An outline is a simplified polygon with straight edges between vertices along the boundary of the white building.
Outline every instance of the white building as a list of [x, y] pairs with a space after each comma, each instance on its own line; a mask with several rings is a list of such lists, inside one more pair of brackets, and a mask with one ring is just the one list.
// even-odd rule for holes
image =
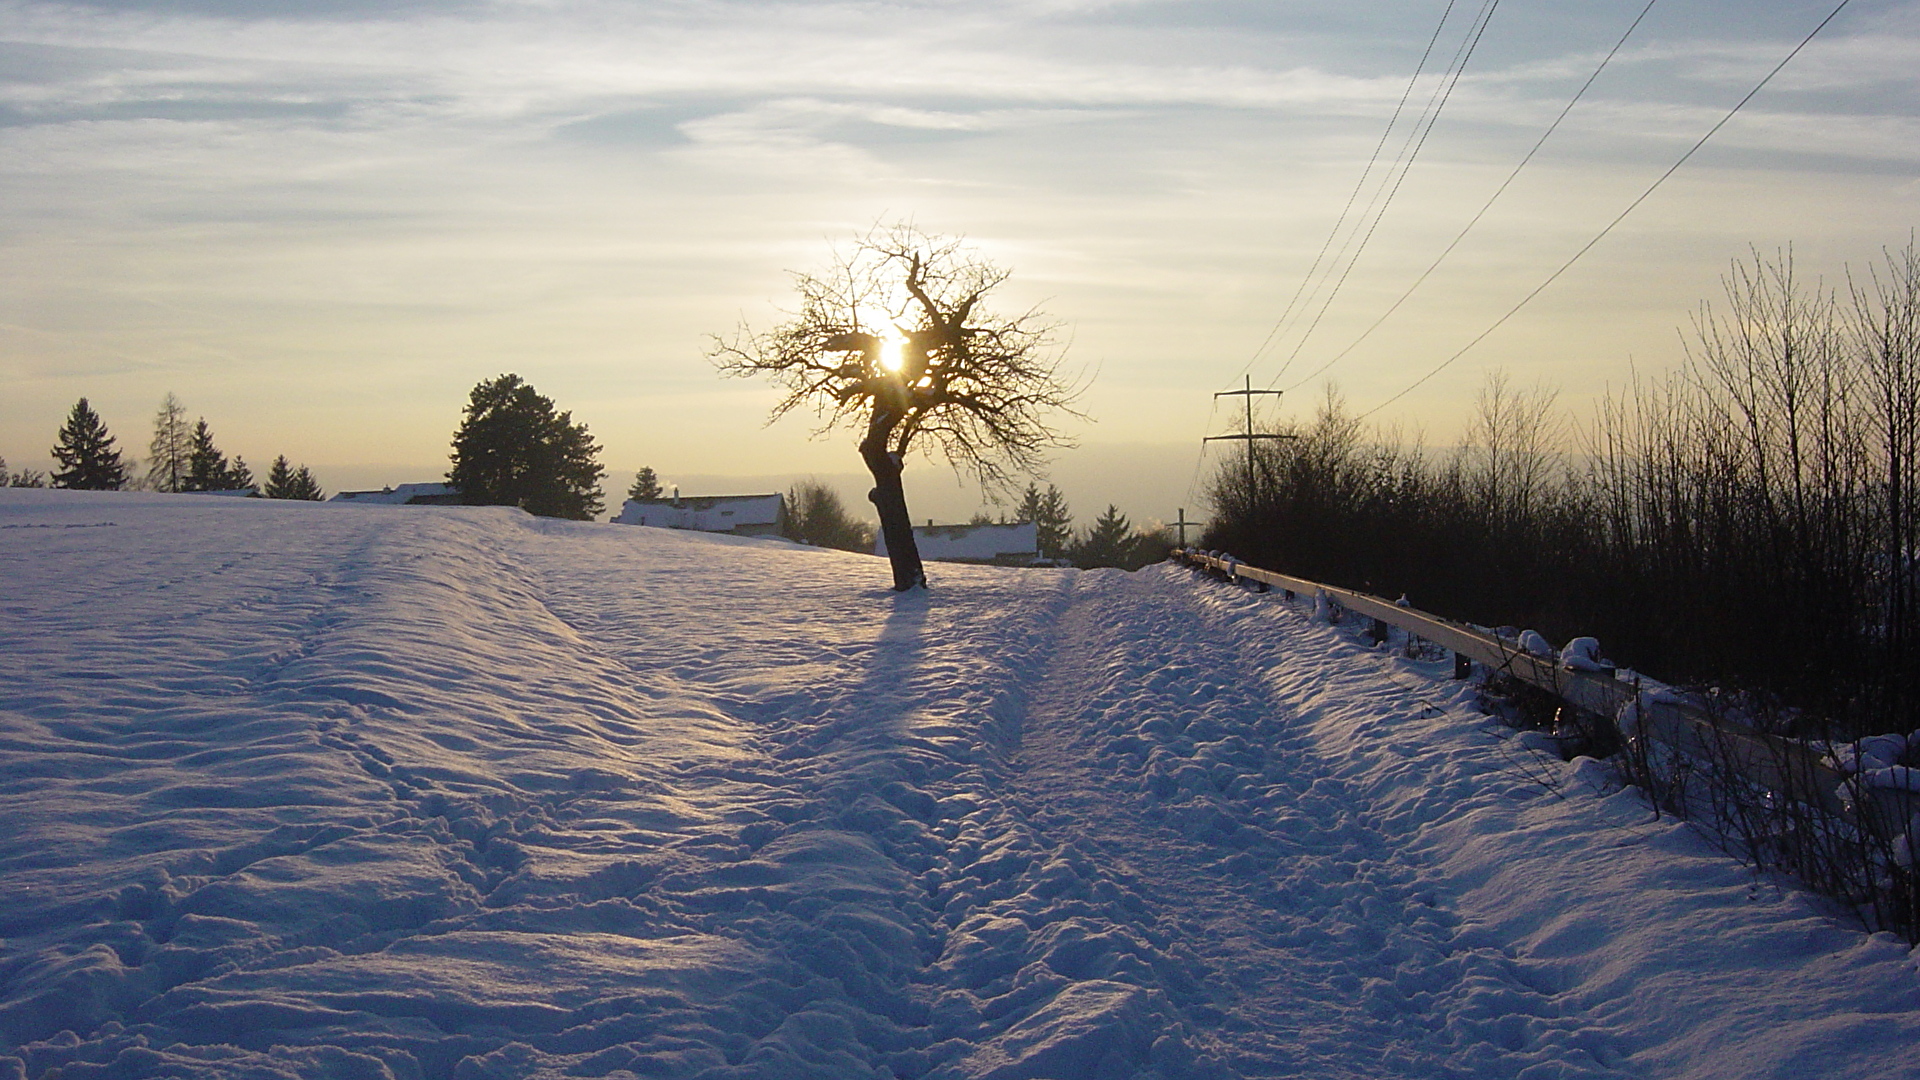
[[783, 496], [778, 494], [729, 496], [696, 496], [657, 500], [627, 500], [613, 523], [732, 534], [746, 536], [778, 536], [784, 516]]
[[328, 502], [342, 502], [363, 505], [458, 505], [462, 502], [460, 490], [446, 483], [412, 483], [371, 491], [342, 491], [333, 496]]
[[[1033, 564], [1038, 558], [1036, 524], [1028, 523], [936, 526], [917, 526], [913, 530], [916, 545], [922, 560], [1023, 566]], [[883, 556], [887, 555], [884, 533], [877, 537], [875, 554]]]

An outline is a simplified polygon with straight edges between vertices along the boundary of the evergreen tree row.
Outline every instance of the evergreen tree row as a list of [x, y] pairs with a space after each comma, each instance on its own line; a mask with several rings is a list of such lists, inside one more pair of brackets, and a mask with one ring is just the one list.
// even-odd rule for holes
[[266, 485], [259, 494], [270, 499], [319, 501], [325, 498], [324, 494], [306, 464], [293, 468], [284, 454], [276, 457], [271, 467]]
[[[184, 408], [175, 396], [168, 393], [157, 415], [143, 487], [159, 492], [201, 492], [249, 490], [269, 498], [319, 500], [325, 496], [307, 466], [292, 467], [284, 456], [277, 458], [265, 489], [260, 489], [244, 459], [237, 455], [230, 459], [218, 448], [205, 417], [188, 429]], [[51, 474], [52, 487], [79, 490], [120, 490], [132, 485], [136, 461], [122, 456], [114, 437], [85, 397], [78, 400], [59, 430], [51, 453], [59, 467]], [[45, 486], [45, 478], [31, 469], [9, 474], [0, 460], [0, 486]]]
[[1043, 558], [1068, 561], [1079, 568], [1116, 567], [1130, 571], [1164, 559], [1172, 545], [1165, 530], [1137, 530], [1113, 504], [1083, 533], [1075, 537], [1070, 508], [1063, 494], [1051, 483], [1043, 490], [1029, 483], [1015, 512], [1015, 523], [1035, 523], [1038, 553]]

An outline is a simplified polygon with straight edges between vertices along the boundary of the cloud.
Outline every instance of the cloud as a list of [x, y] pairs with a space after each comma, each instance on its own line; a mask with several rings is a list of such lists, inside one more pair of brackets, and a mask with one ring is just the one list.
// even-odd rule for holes
[[[1271, 325], [1373, 149], [1439, 12], [1438, 3], [1283, 4], [1257, 0], [1089, 0], [937, 2], [174, 0], [134, 3], [0, 1], [0, 323], [11, 325], [0, 378], [29, 372], [40, 387], [0, 424], [72, 402], [102, 371], [124, 372], [142, 413], [169, 386], [197, 399], [222, 384], [308, 400], [315, 442], [418, 422], [410, 395], [539, 362], [542, 389], [635, 404], [636, 420], [595, 419], [595, 430], [625, 458], [661, 460], [645, 441], [731, 454], [682, 396], [707, 385], [700, 335], [770, 310], [787, 286], [781, 270], [817, 263], [826, 242], [888, 214], [975, 236], [1016, 269], [1015, 289], [1074, 323], [1077, 356], [1103, 371], [1088, 406], [1147, 440], [1175, 385], [1234, 367]], [[1594, 299], [1589, 323], [1567, 322], [1565, 361], [1594, 368], [1673, 331], [1642, 322], [1751, 239], [1774, 240], [1782, 219], [1841, 248], [1875, 215], [1900, 229], [1916, 214], [1914, 185], [1883, 182], [1914, 167], [1920, 5], [1903, 3], [1835, 24], [1643, 214], [1683, 205], [1684, 182], [1710, 192], [1662, 236], [1684, 236], [1632, 269], [1633, 297]], [[1488, 258], [1472, 276], [1448, 276], [1402, 337], [1382, 330], [1383, 356], [1413, 356], [1534, 282], [1528, 275], [1614, 213], [1806, 32], [1807, 9], [1786, 0], [1704, 0], [1651, 18], [1483, 230]], [[1640, 8], [1639, 0], [1503, 9], [1324, 331], [1365, 321], [1470, 215]], [[0, 425], [0, 453], [26, 461], [40, 435]]]

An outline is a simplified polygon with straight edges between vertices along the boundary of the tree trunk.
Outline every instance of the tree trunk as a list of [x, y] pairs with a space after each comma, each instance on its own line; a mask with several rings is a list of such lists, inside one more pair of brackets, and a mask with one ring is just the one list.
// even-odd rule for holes
[[877, 411], [860, 446], [860, 453], [875, 481], [875, 486], [869, 495], [877, 510], [891, 565], [895, 591], [904, 591], [927, 584], [917, 547], [901, 480], [902, 463], [889, 449], [887, 443], [894, 421], [884, 412]]

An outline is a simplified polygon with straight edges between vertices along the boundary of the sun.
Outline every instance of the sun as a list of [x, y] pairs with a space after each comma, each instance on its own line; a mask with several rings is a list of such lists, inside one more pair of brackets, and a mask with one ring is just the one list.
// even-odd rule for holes
[[904, 349], [907, 342], [906, 336], [896, 327], [887, 322], [879, 335], [882, 341], [879, 357], [879, 361], [882, 367], [893, 374], [901, 373], [905, 365]]
[[872, 332], [881, 342], [877, 361], [885, 371], [898, 375], [905, 367], [905, 347], [907, 343], [907, 336], [894, 322], [890, 315], [882, 313], [861, 319], [862, 323], [870, 327]]

